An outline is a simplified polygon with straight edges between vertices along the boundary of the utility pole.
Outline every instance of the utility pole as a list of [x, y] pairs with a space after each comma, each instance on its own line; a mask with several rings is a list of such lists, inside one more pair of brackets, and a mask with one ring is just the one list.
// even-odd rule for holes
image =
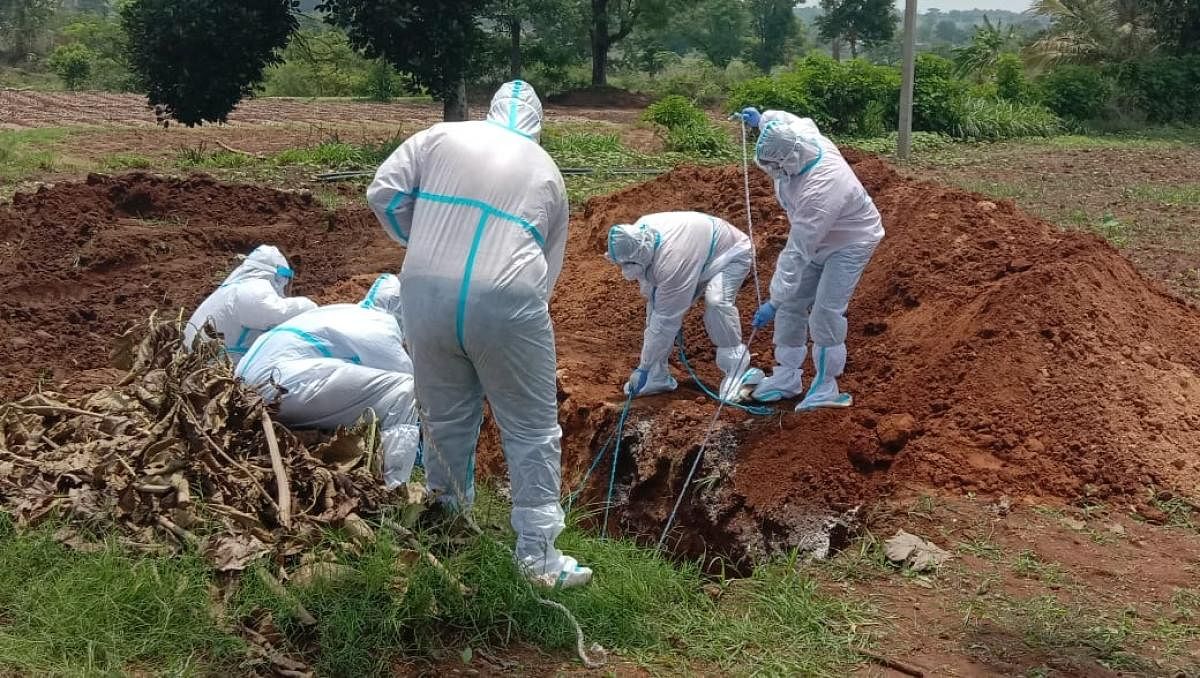
[[899, 122], [897, 154], [901, 161], [906, 162], [910, 159], [914, 84], [915, 76], [915, 30], [917, 11], [917, 0], [906, 0], [902, 54], [902, 81], [899, 111]]

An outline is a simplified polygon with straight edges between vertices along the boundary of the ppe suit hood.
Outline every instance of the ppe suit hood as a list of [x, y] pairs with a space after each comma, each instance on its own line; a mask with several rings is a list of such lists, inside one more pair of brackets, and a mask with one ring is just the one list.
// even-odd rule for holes
[[268, 280], [279, 294], [283, 294], [294, 274], [287, 261], [278, 248], [267, 245], [261, 245], [251, 252], [239, 266], [235, 268], [223, 282], [223, 286], [236, 282], [253, 279]]
[[649, 267], [653, 260], [654, 255], [661, 243], [661, 234], [657, 231], [644, 225], [623, 224], [614, 226], [609, 230], [608, 243], [608, 257], [613, 263], [623, 266], [627, 264], [636, 264], [644, 269]]
[[786, 176], [801, 176], [807, 173], [821, 161], [823, 153], [819, 140], [802, 136], [795, 127], [780, 121], [772, 121], [765, 126], [756, 145], [755, 160], [759, 167], [776, 179]]
[[390, 313], [399, 319], [401, 309], [400, 294], [401, 286], [399, 278], [392, 274], [383, 274], [376, 279], [361, 304], [363, 308], [379, 310]]
[[495, 94], [492, 100], [488, 116], [489, 121], [531, 138], [536, 141], [540, 139], [543, 116], [542, 105], [532, 85], [521, 80], [516, 80], [503, 84]]

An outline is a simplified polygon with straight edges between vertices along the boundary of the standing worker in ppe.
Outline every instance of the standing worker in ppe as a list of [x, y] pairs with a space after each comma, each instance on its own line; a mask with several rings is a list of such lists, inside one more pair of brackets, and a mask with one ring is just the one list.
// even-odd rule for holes
[[738, 398], [749, 363], [748, 349], [742, 342], [740, 317], [736, 305], [736, 297], [752, 266], [751, 242], [748, 236], [728, 223], [713, 216], [696, 212], [669, 212], [644, 216], [635, 224], [613, 225], [608, 234], [607, 257], [620, 267], [625, 278], [639, 283], [642, 295], [647, 301], [647, 321], [640, 361], [625, 386], [626, 394], [636, 396], [672, 391], [678, 386], [668, 369], [668, 358], [686, 312], [702, 295], [705, 300], [704, 325], [716, 348], [716, 361], [724, 376], [718, 396], [726, 400]]
[[279, 402], [279, 421], [295, 428], [331, 429], [354, 424], [370, 408], [380, 425], [384, 478], [388, 487], [395, 487], [408, 480], [417, 455], [419, 436], [411, 361], [402, 346], [403, 338], [398, 318], [400, 311], [400, 284], [397, 276], [386, 274], [378, 278], [361, 304], [339, 304], [319, 307], [295, 317], [263, 334], [256, 340], [236, 370], [236, 376], [257, 390], [269, 402]]
[[465, 510], [474, 500], [474, 461], [485, 396], [499, 427], [510, 478], [517, 559], [534, 583], [567, 587], [587, 584], [593, 573], [556, 549], [554, 542], [564, 527], [564, 514], [559, 501], [561, 480], [561, 432], [557, 415], [556, 354], [548, 301], [561, 269], [566, 243], [569, 212], [563, 180], [552, 158], [539, 146], [543, 110], [534, 90], [524, 81], [505, 83], [495, 95], [486, 121], [438, 124], [411, 137], [380, 167], [366, 197], [388, 235], [408, 249], [401, 272], [405, 330], [413, 361], [426, 438], [424, 461], [430, 488], [443, 493], [443, 500]]
[[802, 370], [810, 334], [812, 342], [813, 381], [796, 411], [825, 407], [848, 407], [853, 397], [838, 390], [837, 378], [842, 375], [846, 363], [847, 305], [884, 232], [879, 211], [834, 143], [822, 135], [812, 120], [773, 110], [762, 114], [750, 107], [740, 114], [746, 125], [762, 128], [755, 150], [756, 163], [774, 179], [777, 197], [790, 222], [790, 232], [770, 284], [770, 299], [755, 313], [754, 326], [759, 328], [775, 320], [775, 370], [754, 390], [755, 399], [772, 401], [794, 397], [803, 392]]
[[230, 273], [216, 291], [204, 300], [192, 315], [184, 329], [184, 346], [190, 348], [196, 335], [209, 321], [223, 337], [228, 355], [235, 368], [245, 355], [254, 341], [264, 332], [301, 313], [316, 308], [317, 304], [305, 297], [284, 297], [287, 287], [294, 275], [282, 253], [275, 246], [261, 245], [251, 252], [238, 267]]

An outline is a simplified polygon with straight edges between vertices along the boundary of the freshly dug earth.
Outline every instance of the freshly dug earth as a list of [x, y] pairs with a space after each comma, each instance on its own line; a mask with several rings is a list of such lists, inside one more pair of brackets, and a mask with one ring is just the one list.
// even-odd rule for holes
[[[942, 187], [904, 181], [877, 158], [849, 155], [882, 212], [888, 232], [850, 305], [850, 360], [842, 386], [857, 398], [852, 409], [756, 418], [726, 410], [684, 505], [671, 541], [681, 553], [751, 557], [797, 545], [818, 550], [826, 547], [835, 515], [902, 490], [966, 491], [1072, 499], [1087, 495], [1141, 505], [1153, 488], [1198, 500], [1200, 417], [1188, 404], [1200, 397], [1200, 314], [1142, 277], [1116, 251], [1095, 237], [1063, 233], [1002, 203]], [[329, 212], [305, 194], [220, 184], [202, 175], [182, 180], [134, 174], [118, 178], [99, 177], [19, 196], [0, 213], [0, 340], [5, 362], [0, 394], [14, 398], [44, 378], [86, 390], [91, 370], [103, 368], [110, 338], [152, 309], [192, 309], [234, 263], [234, 255], [264, 241], [281, 246], [299, 272], [295, 290], [327, 303], [357, 298], [380, 270], [396, 270], [403, 256], [361, 206]], [[651, 212], [678, 209], [704, 210], [746, 227], [737, 168], [683, 168], [641, 186], [589, 202], [573, 223], [567, 263], [552, 305], [559, 349], [565, 478], [573, 488], [613, 429], [623, 400], [618, 392], [639, 354], [644, 313], [638, 293], [602, 255], [608, 226]], [[618, 525], [627, 532], [657, 538], [715, 408], [681, 373], [679, 392], [636, 401], [627, 424], [617, 476]], [[764, 290], [788, 229], [765, 176], [752, 175], [755, 235]], [[697, 309], [685, 322], [690, 361], [711, 385], [717, 377]], [[609, 471], [605, 460], [586, 487], [585, 500], [602, 498]], [[485, 432], [482, 469], [501, 471], [494, 435]], [[755, 337], [756, 364], [771, 364], [770, 336]], [[756, 304], [750, 281], [739, 298], [746, 319]]]

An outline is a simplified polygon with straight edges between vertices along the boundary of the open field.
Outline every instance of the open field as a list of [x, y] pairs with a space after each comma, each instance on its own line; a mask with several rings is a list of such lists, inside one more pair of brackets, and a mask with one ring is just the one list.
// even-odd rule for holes
[[[435, 573], [415, 572], [400, 591], [391, 570], [403, 549], [384, 537], [364, 549], [331, 535], [331, 556], [352, 573], [334, 587], [285, 586], [318, 620], [306, 627], [278, 591], [212, 574], [200, 555], [136, 557], [114, 539], [94, 553], [70, 551], [55, 541], [55, 525], [30, 532], [0, 528], [0, 672], [67, 675], [131, 672], [205, 674], [264, 670], [234, 626], [250, 625], [270, 637], [271, 646], [326, 675], [409, 673], [644, 675], [659, 673], [900, 676], [881, 657], [920, 667], [930, 676], [1200, 675], [1200, 416], [1199, 311], [1187, 300], [1200, 294], [1200, 151], [1191, 132], [1138, 137], [1063, 137], [1031, 143], [948, 146], [897, 172], [879, 157], [846, 154], [882, 211], [889, 232], [851, 305], [848, 383], [858, 402], [849, 410], [758, 417], [727, 413], [669, 542], [672, 561], [651, 550], [715, 407], [681, 371], [678, 392], [635, 401], [614, 473], [616, 540], [596, 536], [605, 482], [584, 474], [619, 421], [619, 388], [639, 350], [643, 306], [601, 251], [607, 226], [652, 211], [698, 208], [745, 227], [740, 167], [688, 166], [655, 178], [604, 175], [569, 179], [575, 210], [566, 268], [552, 307], [558, 342], [565, 487], [582, 491], [564, 548], [598, 570], [591, 589], [552, 595], [576, 614], [587, 638], [615, 651], [606, 670], [586, 673], [572, 657], [573, 638], [556, 614], [520, 592], [493, 537], [506, 538], [501, 461], [494, 432], [485, 430], [479, 469], [493, 489], [479, 514], [488, 538], [426, 534], [451, 572], [475, 590], [465, 601], [429, 584]], [[0, 344], [6, 365], [0, 387], [7, 398], [43, 388], [82, 398], [119, 378], [103, 350], [123, 328], [152, 312], [194, 307], [237, 254], [264, 240], [280, 244], [298, 270], [297, 291], [327, 303], [355, 300], [381, 270], [396, 270], [403, 260], [361, 202], [361, 183], [322, 184], [311, 177], [323, 170], [369, 168], [405, 136], [436, 118], [432, 105], [257, 100], [247, 103], [225, 127], [156, 130], [132, 97], [0, 94], [0, 109], [28, 116], [0, 136], [0, 210]], [[635, 110], [550, 109], [547, 147], [562, 166], [668, 168], [704, 160], [667, 154]], [[761, 277], [769, 277], [788, 230], [765, 176], [752, 169], [752, 205]], [[940, 570], [921, 573], [887, 564], [881, 544], [899, 528], [925, 537], [953, 555]], [[698, 312], [689, 314], [683, 332], [700, 379], [715, 379]], [[756, 296], [749, 282], [738, 300], [745, 320]], [[772, 362], [768, 340], [754, 345], [758, 365]], [[828, 561], [805, 561], [823, 542], [834, 548]], [[98, 601], [70, 622], [81, 600]], [[849, 514], [850, 532], [829, 526]], [[292, 562], [266, 568], [294, 573]]]

